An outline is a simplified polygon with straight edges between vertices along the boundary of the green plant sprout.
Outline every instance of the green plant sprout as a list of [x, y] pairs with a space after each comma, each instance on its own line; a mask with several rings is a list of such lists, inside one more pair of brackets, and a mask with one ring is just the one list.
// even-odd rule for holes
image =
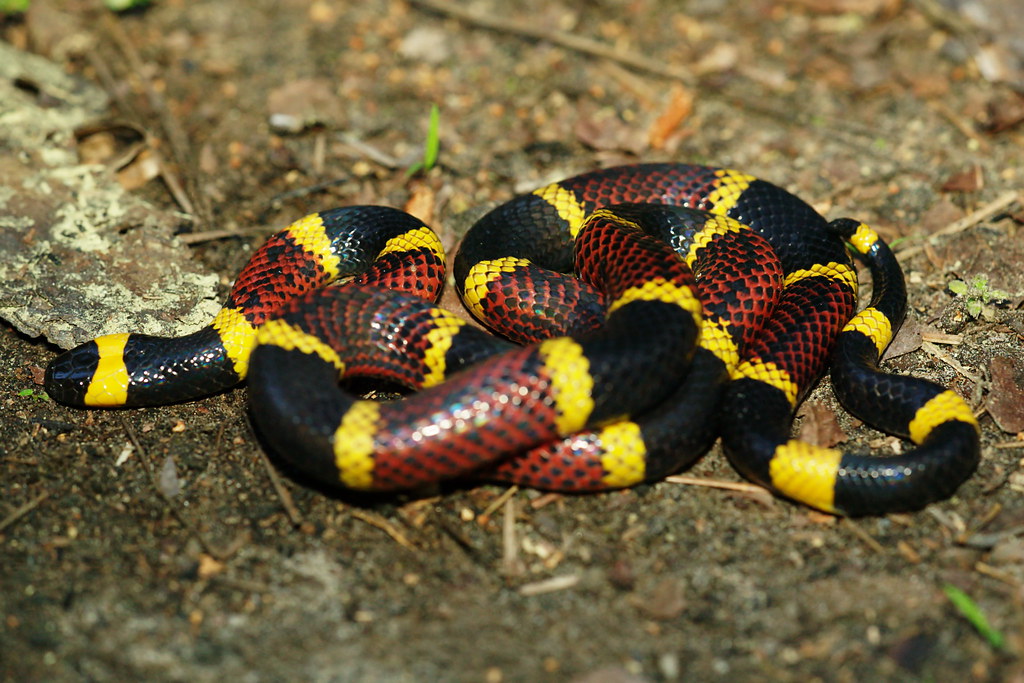
[[145, 6], [149, 4], [149, 0], [104, 0], [104, 3], [107, 8], [113, 11], [118, 12]]
[[1009, 292], [989, 287], [987, 275], [979, 274], [967, 281], [955, 279], [948, 283], [948, 288], [955, 296], [963, 298], [967, 312], [973, 318], [977, 318], [984, 314], [991, 314], [990, 303], [1010, 298]]
[[[117, 12], [144, 6], [149, 4], [150, 0], [104, 0], [104, 5], [111, 10]], [[26, 11], [30, 3], [30, 0], [0, 0], [0, 12], [9, 12], [13, 13]]]
[[957, 610], [978, 632], [989, 644], [993, 648], [998, 650], [1003, 648], [1005, 641], [1003, 634], [989, 623], [984, 613], [976, 602], [962, 590], [951, 584], [945, 584], [942, 589], [946, 596]]
[[23, 389], [18, 392], [18, 397], [30, 397], [41, 401], [45, 401], [49, 400], [49, 396], [44, 393], [36, 393], [34, 389], [29, 388]]
[[23, 12], [27, 10], [29, 5], [29, 0], [0, 0], [0, 12]]
[[416, 173], [428, 171], [434, 167], [437, 161], [439, 154], [440, 143], [439, 126], [439, 108], [436, 103], [431, 106], [427, 135], [424, 146], [423, 158], [410, 166], [406, 172], [406, 177], [410, 177]]

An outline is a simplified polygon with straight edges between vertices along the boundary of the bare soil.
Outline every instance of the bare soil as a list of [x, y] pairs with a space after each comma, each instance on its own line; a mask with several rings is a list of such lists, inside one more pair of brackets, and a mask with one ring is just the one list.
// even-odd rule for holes
[[[933, 379], [960, 392], [981, 417], [984, 461], [955, 498], [914, 513], [845, 521], [751, 491], [670, 482], [602, 495], [558, 496], [491, 486], [447, 488], [412, 498], [363, 499], [319, 489], [268, 462], [247, 423], [245, 388], [192, 404], [128, 411], [80, 411], [47, 401], [36, 382], [57, 348], [0, 326], [0, 680], [586, 681], [615, 682], [692, 680], [969, 681], [1024, 680], [1024, 488], [1021, 407], [1024, 388], [1021, 84], [989, 80], [975, 50], [999, 39], [923, 2], [893, 0], [473, 2], [458, 7], [597, 42], [614, 54], [604, 57], [503, 25], [489, 28], [404, 0], [345, 2], [168, 0], [122, 16], [105, 15], [91, 2], [33, 2], [32, 14], [0, 24], [5, 39], [108, 89], [111, 117], [133, 125], [180, 191], [157, 179], [131, 190], [178, 220], [195, 260], [220, 277], [221, 291], [265, 237], [305, 213], [351, 202], [412, 206], [454, 243], [469, 211], [561, 177], [616, 162], [675, 159], [736, 167], [790, 188], [829, 216], [851, 215], [868, 221], [895, 244], [908, 278], [911, 316], [889, 369]], [[837, 408], [826, 381], [814, 392], [802, 427], [855, 447], [891, 451], [899, 442], [872, 431]], [[441, 159], [429, 172], [409, 177], [406, 170], [421, 157], [431, 103], [440, 105]], [[715, 447], [687, 475], [708, 483], [741, 483]], [[946, 597], [947, 585], [963, 590], [1005, 642], [999, 648]], [[948, 284], [979, 276], [1006, 295], [955, 296]], [[651, 64], [629, 64], [625, 53], [642, 54]]]

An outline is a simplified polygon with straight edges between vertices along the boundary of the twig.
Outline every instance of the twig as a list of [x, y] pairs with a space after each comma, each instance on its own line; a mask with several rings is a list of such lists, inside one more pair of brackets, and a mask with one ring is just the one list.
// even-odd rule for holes
[[931, 241], [938, 237], [951, 235], [966, 230], [975, 226], [1007, 209], [1012, 204], [1021, 200], [1020, 194], [1014, 190], [1010, 190], [1001, 194], [992, 201], [960, 219], [933, 233], [913, 235], [903, 243], [909, 245], [904, 248], [894, 247], [894, 252], [901, 258], [906, 258], [918, 254], [924, 250], [924, 245], [919, 244], [910, 246], [910, 240], [925, 238]]
[[117, 109], [143, 134], [145, 134], [145, 127], [140, 124], [145, 118], [132, 100], [125, 95], [125, 89], [118, 87], [117, 80], [108, 66], [107, 61], [93, 50], [88, 50], [85, 55], [107, 94], [116, 104]]
[[567, 589], [573, 587], [579, 583], [580, 577], [577, 573], [568, 575], [558, 576], [522, 585], [518, 590], [520, 595], [528, 597]]
[[[295, 504], [290, 492], [283, 482], [277, 470], [270, 461], [264, 450], [257, 445], [256, 449], [262, 462], [268, 477], [291, 524], [296, 527], [300, 526], [303, 522], [303, 517], [298, 508]], [[245, 422], [251, 440], [255, 443], [257, 439], [251, 420], [247, 416]], [[218, 445], [220, 440], [221, 431], [218, 436]]]
[[966, 138], [975, 142], [980, 150], [986, 152], [991, 149], [991, 145], [973, 129], [971, 125], [942, 101], [933, 101], [928, 103], [932, 108], [945, 118]]
[[529, 503], [530, 508], [534, 510], [540, 509], [548, 505], [556, 502], [560, 502], [564, 500], [564, 494], [556, 492], [547, 492], [531, 500]]
[[969, 38], [973, 41], [973, 34], [975, 33], [970, 24], [963, 20], [957, 12], [944, 6], [937, 0], [911, 0], [911, 4], [915, 6], [929, 21], [939, 28], [950, 32], [963, 39]]
[[924, 330], [921, 334], [921, 341], [935, 344], [958, 345], [962, 343], [963, 339], [963, 334], [950, 334], [937, 331]]
[[176, 117], [172, 115], [163, 98], [144, 75], [146, 71], [141, 59], [118, 20], [108, 13], [104, 18], [104, 26], [107, 33], [117, 46], [131, 70], [139, 79], [151, 109], [157, 117], [175, 159], [181, 168], [189, 169], [186, 179], [187, 192], [182, 190], [173, 174], [167, 171], [165, 163], [161, 165], [164, 179], [170, 190], [184, 210], [192, 216], [194, 223], [200, 226], [210, 225], [212, 221], [212, 213], [205, 194], [200, 191], [194, 170], [196, 166], [188, 138]]
[[503, 574], [507, 577], [522, 575], [524, 568], [518, 554], [518, 547], [515, 523], [515, 502], [513, 498], [509, 497], [505, 499], [502, 532], [502, 564]]
[[774, 499], [768, 491], [760, 486], [743, 482], [738, 482], [701, 478], [684, 475], [671, 475], [665, 477], [664, 481], [672, 483], [722, 489], [741, 493], [750, 496], [768, 504], [774, 503]]
[[[256, 449], [258, 453], [277, 496], [288, 517], [291, 524], [297, 527], [303, 523], [303, 516], [299, 511], [289, 490], [284, 486], [283, 482], [276, 469], [270, 461], [263, 449], [257, 446]], [[250, 426], [250, 433], [252, 433], [251, 424]]]
[[270, 593], [275, 589], [264, 583], [252, 580], [219, 575], [211, 577], [211, 582], [230, 588], [247, 592], [265, 594]]
[[190, 245], [204, 242], [213, 241], [252, 234], [263, 234], [268, 230], [262, 226], [257, 228], [237, 229], [221, 229], [190, 233], [184, 233], [176, 236], [182, 243]]
[[349, 177], [340, 177], [296, 188], [279, 193], [270, 198], [268, 204], [273, 207], [277, 207], [293, 199], [303, 197], [320, 192], [326, 189], [350, 181]]
[[[610, 64], [619, 64], [637, 71], [679, 81], [689, 86], [695, 85], [700, 74], [679, 66], [669, 65], [634, 52], [616, 50], [601, 42], [571, 33], [542, 28], [533, 23], [477, 13], [466, 9], [448, 0], [409, 0], [413, 4], [455, 18], [473, 26], [551, 43], [584, 54], [609, 60]], [[874, 128], [852, 120], [841, 121], [841, 125], [828, 125], [826, 131], [810, 114], [781, 107], [772, 108], [763, 98], [751, 97], [738, 89], [722, 90], [716, 87], [703, 94], [725, 101], [732, 107], [739, 106], [754, 114], [782, 122], [788, 126], [798, 125], [816, 133], [844, 139], [847, 144], [866, 154], [884, 156], [871, 144], [861, 142], [862, 137], [873, 141], [876, 132]], [[901, 167], [894, 170], [890, 176], [909, 170]], [[644, 86], [635, 83], [629, 89], [636, 90]], [[642, 99], [650, 96], [637, 93]]]
[[974, 565], [974, 570], [981, 574], [997, 580], [1010, 586], [1018, 590], [1022, 587], [1022, 583], [1014, 576], [1008, 572], [1002, 570], [980, 561]]
[[885, 550], [884, 547], [858, 524], [849, 518], [842, 518], [842, 523], [870, 549], [877, 554], [884, 554]]
[[379, 515], [353, 508], [350, 512], [353, 517], [369, 524], [382, 530], [396, 542], [403, 547], [413, 551], [417, 550], [416, 546], [393, 524]]
[[30, 512], [49, 497], [50, 493], [45, 491], [33, 499], [22, 505], [15, 510], [0, 522], [0, 532]]
[[946, 513], [939, 508], [933, 505], [925, 508], [925, 512], [930, 515], [944, 527], [951, 532], [954, 537], [961, 537], [966, 531], [966, 526], [961, 518], [954, 513]]
[[969, 534], [966, 533], [956, 540], [959, 544], [969, 548], [986, 551], [992, 550], [998, 544], [1024, 535], [1024, 526], [1016, 526], [1008, 529], [992, 532], [973, 532]]
[[400, 159], [361, 139], [354, 134], [350, 133], [342, 133], [339, 137], [342, 143], [350, 148], [361, 157], [365, 157], [376, 163], [389, 169], [394, 170], [409, 165]]
[[186, 518], [184, 514], [174, 500], [167, 495], [158, 484], [147, 454], [133, 428], [124, 417], [120, 415], [120, 421], [124, 430], [135, 449], [152, 486], [166, 503], [172, 514], [185, 529], [195, 537], [206, 552], [217, 560], [226, 560], [238, 550], [239, 543], [232, 544], [228, 549], [214, 546], [190, 519]]
[[477, 516], [477, 521], [481, 524], [486, 524], [495, 511], [514, 495], [519, 491], [518, 486], [513, 485], [504, 490], [496, 499], [489, 504], [481, 514]]
[[[144, 146], [150, 151], [160, 170], [160, 175], [174, 199], [186, 214], [193, 216], [195, 212], [193, 204], [182, 187], [176, 175], [168, 166], [159, 150], [160, 145], [153, 135], [143, 123], [145, 118], [131, 100], [124, 95], [123, 88], [118, 87], [117, 82], [106, 61], [95, 51], [89, 50], [86, 56], [105, 90], [116, 103], [119, 110], [130, 120], [132, 125], [145, 139]], [[140, 150], [132, 148], [120, 156], [125, 158], [136, 156]], [[115, 163], [111, 166], [118, 167], [120, 163]]]
[[490, 556], [485, 558], [483, 553], [475, 546], [472, 540], [458, 528], [451, 524], [445, 515], [435, 515], [434, 521], [442, 532], [446, 535], [460, 548], [465, 552], [468, 557], [481, 566], [491, 567]]
[[982, 381], [979, 375], [970, 371], [957, 360], [941, 349], [933, 343], [928, 341], [922, 341], [921, 347], [923, 351], [946, 364], [953, 369], [959, 374], [977, 384]]
[[624, 68], [614, 61], [607, 61], [604, 70], [610, 77], [648, 106], [652, 108], [656, 107], [663, 92], [661, 88], [640, 77], [634, 72]]
[[[1008, 484], [1021, 467], [1021, 463], [1019, 459], [1015, 466], [1008, 468], [994, 481], [985, 486], [982, 491], [982, 495], [990, 495], [1001, 489], [1004, 486]], [[1016, 448], [1024, 448], [1024, 441], [1018, 440], [1005, 442], [993, 444], [993, 448], [997, 449]]]
[[975, 226], [1003, 211], [1012, 204], [1020, 200], [1020, 196], [1017, 190], [1010, 190], [1001, 194], [997, 198], [955, 222], [931, 234], [930, 237], [944, 236], [954, 234]]
[[669, 65], [634, 52], [616, 50], [603, 43], [579, 35], [545, 28], [535, 23], [517, 20], [474, 12], [447, 0], [411, 0], [412, 4], [421, 6], [452, 17], [475, 26], [500, 32], [516, 34], [529, 38], [549, 42], [585, 54], [614, 61], [634, 69], [691, 84], [696, 80], [691, 72], [680, 67]]

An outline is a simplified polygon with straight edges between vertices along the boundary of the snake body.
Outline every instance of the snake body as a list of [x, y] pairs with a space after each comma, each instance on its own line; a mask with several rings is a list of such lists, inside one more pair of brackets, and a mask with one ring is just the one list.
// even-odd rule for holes
[[[684, 164], [638, 164], [582, 174], [512, 199], [488, 213], [468, 231], [454, 264], [455, 285], [468, 310], [492, 330], [522, 347], [487, 334], [433, 304], [443, 283], [444, 256], [435, 234], [413, 217], [385, 207], [349, 207], [308, 215], [269, 240], [245, 267], [215, 322], [191, 336], [169, 339], [124, 334], [101, 337], [57, 357], [46, 370], [48, 394], [69, 405], [126, 406], [181, 401], [222, 390], [248, 376], [252, 414], [270, 448], [315, 478], [357, 489], [393, 491], [466, 475], [566, 491], [594, 491], [655, 480], [688, 464], [720, 436], [729, 459], [743, 475], [787, 497], [827, 511], [857, 515], [915, 508], [949, 496], [973, 470], [979, 458], [978, 423], [958, 395], [921, 379], [894, 376], [878, 370], [878, 358], [901, 323], [907, 303], [902, 274], [889, 249], [868, 226], [846, 219], [828, 222], [793, 194], [741, 172]], [[918, 447], [896, 458], [853, 455], [791, 439], [792, 413], [831, 361], [835, 391], [851, 412], [882, 429], [911, 439]], [[365, 374], [423, 391], [389, 404], [357, 399], [338, 387], [338, 378]], [[846, 243], [868, 264], [875, 285], [870, 306], [855, 314], [857, 281]]]

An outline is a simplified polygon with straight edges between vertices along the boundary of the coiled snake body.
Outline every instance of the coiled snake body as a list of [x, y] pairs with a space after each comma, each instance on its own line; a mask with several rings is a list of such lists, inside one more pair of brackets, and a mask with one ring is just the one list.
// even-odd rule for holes
[[[720, 435], [726, 454], [742, 475], [788, 497], [827, 511], [857, 515], [916, 508], [951, 495], [976, 466], [979, 455], [978, 427], [971, 410], [955, 393], [919, 379], [879, 372], [877, 360], [902, 321], [907, 303], [902, 274], [890, 250], [869, 227], [846, 218], [828, 222], [791, 193], [740, 172], [684, 164], [643, 164], [593, 171], [515, 198], [486, 214], [466, 235], [454, 264], [455, 285], [468, 310], [497, 333], [526, 347], [494, 337], [433, 304], [443, 286], [445, 258], [436, 234], [410, 215], [383, 207], [349, 207], [311, 214], [269, 239], [241, 272], [220, 315], [203, 331], [171, 339], [122, 334], [104, 336], [62, 354], [46, 370], [46, 390], [61, 403], [84, 406], [132, 406], [188, 400], [249, 380], [251, 412], [268, 446], [297, 467], [322, 480], [369, 491], [412, 488], [443, 479], [472, 476], [562, 491], [594, 491], [656, 480], [691, 463]], [[849, 454], [792, 440], [792, 412], [831, 361], [832, 384], [844, 405], [868, 423], [912, 440], [918, 447], [894, 458]], [[357, 399], [339, 388], [338, 377], [369, 375], [423, 391], [393, 403]], [[846, 243], [869, 265], [874, 285], [870, 306], [855, 314], [857, 281]]]

